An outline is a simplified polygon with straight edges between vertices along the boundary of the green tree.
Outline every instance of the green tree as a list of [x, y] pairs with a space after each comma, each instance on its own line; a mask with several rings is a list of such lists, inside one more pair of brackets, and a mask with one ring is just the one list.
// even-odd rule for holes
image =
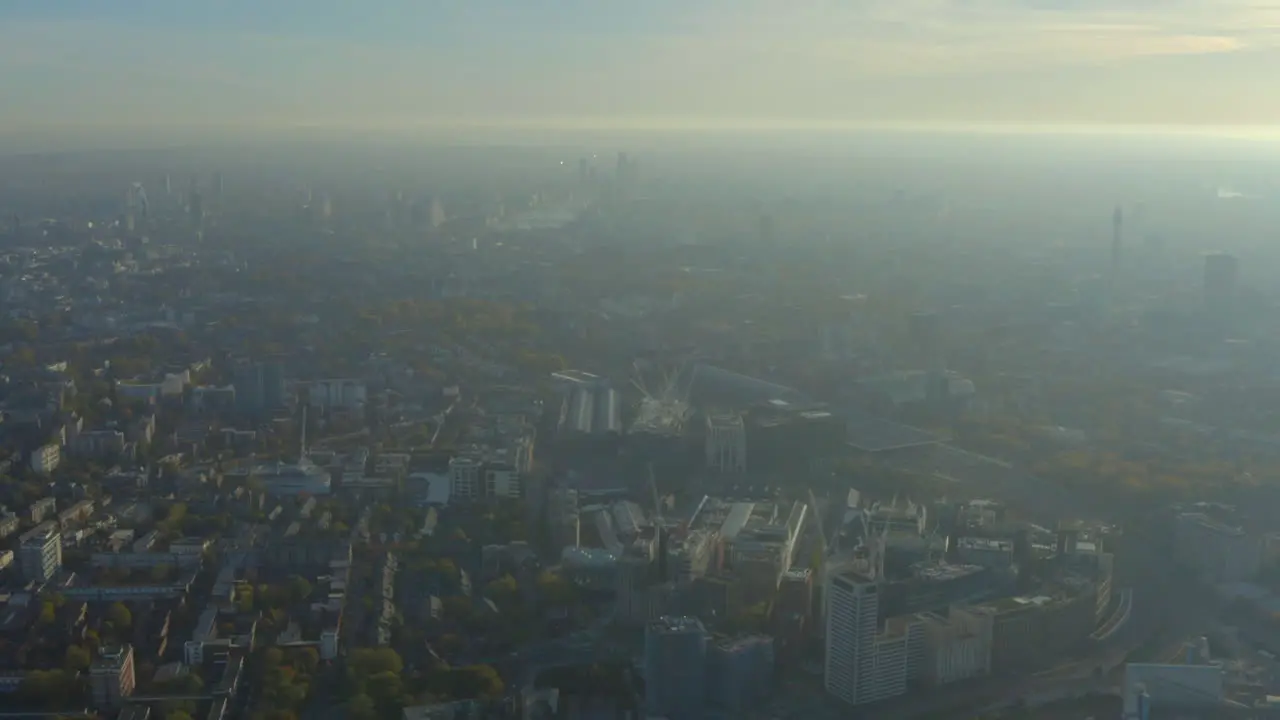
[[72, 645], [67, 648], [64, 663], [64, 668], [69, 672], [73, 673], [85, 670], [91, 665], [91, 656], [88, 650], [80, 646]]
[[283, 651], [279, 648], [271, 647], [264, 650], [263, 661], [264, 667], [271, 668], [279, 666], [283, 661]]
[[403, 670], [403, 663], [398, 653], [390, 648], [361, 648], [352, 652], [348, 659], [348, 665], [361, 681], [382, 672], [389, 672], [399, 675]]
[[303, 672], [309, 675], [313, 675], [318, 668], [320, 659], [318, 651], [314, 648], [309, 647], [298, 650], [294, 658], [294, 664]]
[[291, 604], [298, 604], [308, 599], [312, 592], [312, 585], [304, 578], [298, 575], [293, 575], [288, 578], [288, 593]]
[[128, 608], [121, 602], [116, 602], [109, 607], [106, 614], [107, 619], [117, 631], [122, 632], [132, 627], [132, 615]]
[[486, 587], [486, 596], [498, 603], [514, 598], [518, 591], [518, 584], [514, 577], [510, 574], [505, 574], [501, 577], [493, 580], [488, 583]]
[[365, 684], [367, 694], [371, 697], [379, 708], [388, 708], [394, 705], [403, 694], [402, 682], [399, 674], [388, 671], [382, 671], [370, 676]]
[[352, 696], [346, 703], [345, 708], [347, 717], [353, 720], [375, 720], [378, 716], [373, 699], [368, 695], [362, 693]]
[[496, 670], [492, 667], [487, 665], [472, 665], [450, 671], [451, 696], [459, 699], [470, 698], [494, 698], [502, 696], [504, 685]]
[[552, 571], [544, 571], [538, 576], [537, 585], [540, 594], [547, 601], [553, 604], [567, 604], [572, 602], [576, 596], [575, 586], [560, 574]]

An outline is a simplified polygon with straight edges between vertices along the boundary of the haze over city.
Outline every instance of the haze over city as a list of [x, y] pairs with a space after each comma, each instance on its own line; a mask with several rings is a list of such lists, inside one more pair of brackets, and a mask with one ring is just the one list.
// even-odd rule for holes
[[1046, 720], [1280, 717], [1280, 121], [1280, 5], [1242, 0], [257, 0], [0, 0], [0, 715], [56, 720]]
[[344, 129], [411, 129], [483, 126], [632, 128], [709, 127], [856, 127], [864, 125], [1171, 126], [1258, 128], [1280, 119], [1280, 95], [1259, 91], [1280, 67], [1280, 8], [1253, 0], [889, 0], [833, 1], [707, 0], [592, 3], [581, 0], [430, 0], [354, 4], [338, 0], [198, 3], [9, 0], [0, 11], [0, 94], [17, 100], [0, 108], [0, 129], [52, 126], [241, 129], [305, 126]]

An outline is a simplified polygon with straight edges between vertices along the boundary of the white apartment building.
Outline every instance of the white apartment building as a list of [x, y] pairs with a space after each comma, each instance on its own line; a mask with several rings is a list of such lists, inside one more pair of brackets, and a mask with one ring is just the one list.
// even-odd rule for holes
[[741, 415], [736, 414], [709, 414], [706, 419], [705, 452], [707, 467], [718, 472], [727, 473], [745, 472], [747, 461], [747, 448], [745, 424]]
[[31, 453], [30, 460], [30, 467], [35, 473], [47, 475], [57, 468], [61, 460], [61, 450], [59, 446], [51, 443], [38, 448]]
[[55, 575], [62, 564], [62, 554], [61, 535], [55, 522], [48, 520], [23, 535], [20, 539], [18, 562], [25, 580], [42, 583], [47, 581]]

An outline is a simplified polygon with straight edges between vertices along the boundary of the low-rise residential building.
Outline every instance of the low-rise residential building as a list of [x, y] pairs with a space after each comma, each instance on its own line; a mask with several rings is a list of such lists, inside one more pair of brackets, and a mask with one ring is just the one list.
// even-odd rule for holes
[[125, 434], [117, 430], [105, 429], [78, 433], [68, 444], [69, 453], [74, 456], [92, 458], [103, 458], [116, 456], [124, 452], [126, 443]]

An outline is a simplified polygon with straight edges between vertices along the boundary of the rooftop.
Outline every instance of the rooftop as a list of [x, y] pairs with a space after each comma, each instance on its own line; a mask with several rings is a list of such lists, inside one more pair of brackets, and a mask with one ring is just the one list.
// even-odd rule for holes
[[984, 567], [973, 565], [933, 564], [919, 563], [911, 567], [912, 575], [921, 580], [932, 582], [944, 582], [961, 578], [984, 571]]
[[92, 663], [91, 671], [104, 671], [117, 670], [123, 667], [132, 653], [132, 648], [129, 644], [104, 646], [101, 650], [99, 657]]
[[662, 616], [650, 622], [649, 626], [652, 631], [664, 633], [677, 633], [706, 632], [699, 618], [689, 616]]
[[936, 444], [939, 440], [935, 435], [920, 429], [876, 417], [854, 410], [847, 410], [841, 414], [845, 417], [848, 446], [863, 452], [881, 452]]

